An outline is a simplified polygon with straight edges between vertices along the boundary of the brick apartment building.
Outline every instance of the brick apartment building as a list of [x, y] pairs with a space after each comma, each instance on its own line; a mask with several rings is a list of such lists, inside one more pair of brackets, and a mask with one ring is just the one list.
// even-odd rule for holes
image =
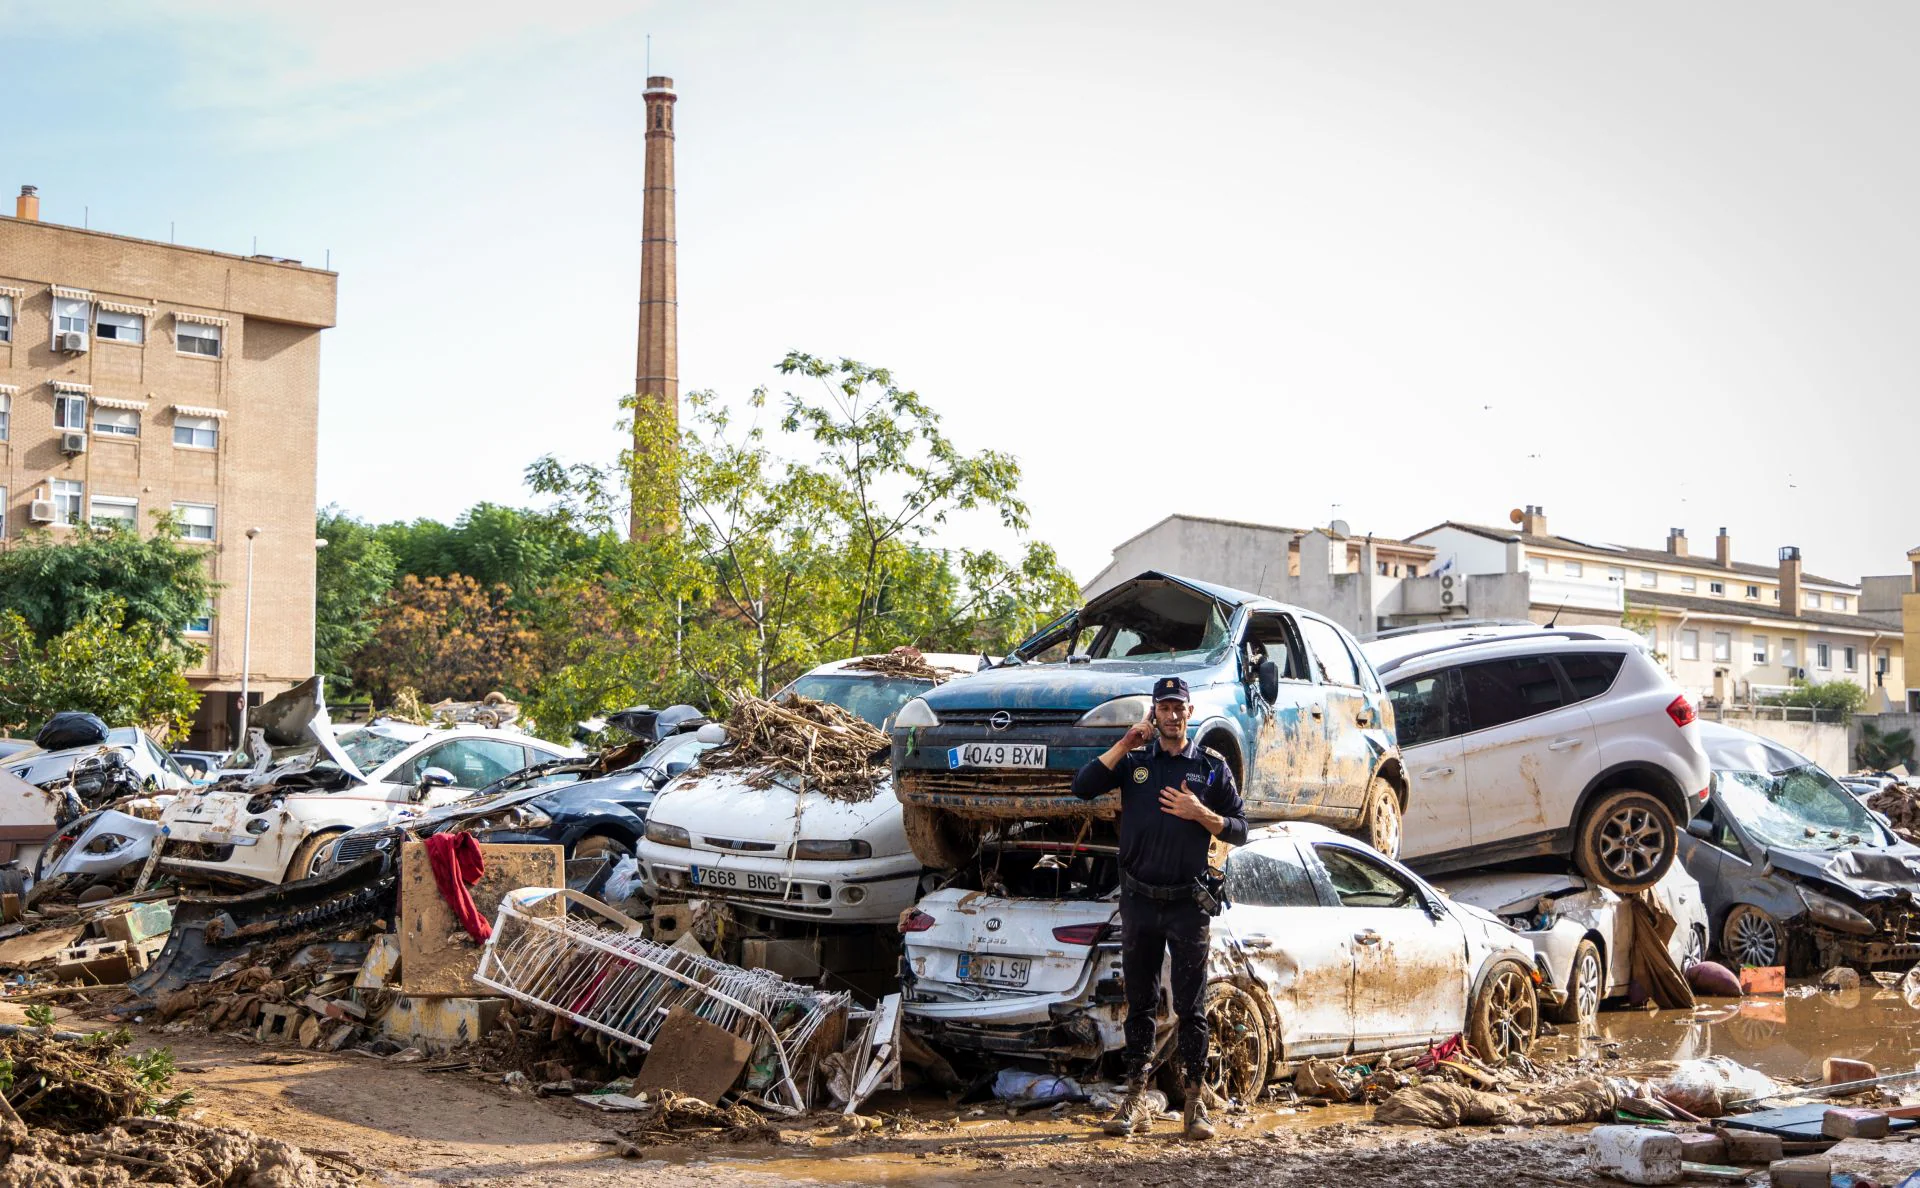
[[186, 538], [206, 550], [210, 576], [220, 586], [207, 616], [190, 625], [189, 638], [207, 648], [205, 661], [188, 676], [205, 695], [189, 739], [194, 747], [226, 747], [238, 709], [247, 588], [247, 530], [255, 527], [250, 689], [256, 702], [313, 673], [317, 411], [321, 331], [335, 325], [336, 275], [291, 261], [230, 255], [39, 222], [37, 197], [25, 187], [13, 218], [0, 217], [0, 548], [34, 530], [65, 534], [115, 522], [151, 533], [154, 513], [172, 511], [183, 521]]

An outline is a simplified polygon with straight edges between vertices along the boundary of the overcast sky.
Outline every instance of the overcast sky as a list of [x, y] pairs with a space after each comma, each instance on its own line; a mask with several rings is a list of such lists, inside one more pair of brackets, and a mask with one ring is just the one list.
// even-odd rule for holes
[[323, 341], [320, 497], [371, 518], [451, 517], [476, 500], [524, 502], [521, 468], [541, 452], [597, 461], [617, 449], [615, 404], [634, 374], [645, 56], [676, 81], [682, 386], [746, 393], [790, 347], [887, 365], [936, 405], [962, 447], [1011, 449], [1024, 464], [1035, 527], [1085, 580], [1119, 542], [1171, 510], [1307, 527], [1339, 514], [1357, 531], [1402, 536], [1445, 518], [1498, 522], [1521, 503], [1544, 504], [1556, 532], [1653, 547], [1677, 524], [1702, 548], [1726, 524], [1742, 559], [1766, 562], [1787, 542], [1827, 576], [1899, 572], [1920, 534], [1915, 462], [1916, 107], [1920, 107], [1920, 10], [1906, 4], [1648, 3], [948, 3], [416, 4], [391, 0], [0, 3], [14, 114], [0, 133], [1, 186], [40, 185], [45, 219], [224, 250], [330, 261], [340, 273], [340, 323]]

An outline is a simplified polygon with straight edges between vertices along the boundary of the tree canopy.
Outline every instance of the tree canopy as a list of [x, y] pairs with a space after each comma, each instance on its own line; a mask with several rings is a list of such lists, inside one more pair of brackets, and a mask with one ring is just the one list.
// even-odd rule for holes
[[44, 639], [66, 632], [98, 611], [117, 604], [126, 625], [148, 624], [173, 647], [184, 646], [183, 632], [189, 621], [205, 612], [215, 588], [208, 575], [205, 549], [181, 542], [176, 522], [169, 516], [157, 517], [156, 532], [143, 538], [128, 529], [83, 529], [57, 538], [47, 532], [33, 532], [0, 555], [0, 609], [16, 612], [37, 638]]

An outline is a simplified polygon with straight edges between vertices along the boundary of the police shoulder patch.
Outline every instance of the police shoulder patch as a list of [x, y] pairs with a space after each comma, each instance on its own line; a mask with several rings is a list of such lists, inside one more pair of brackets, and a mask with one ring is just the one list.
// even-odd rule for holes
[[1149, 777], [1149, 773], [1147, 768], [1143, 766], [1135, 766], [1132, 777], [1135, 783], [1145, 783]]
[[1203, 747], [1202, 750], [1204, 754], [1223, 765], [1230, 767], [1224, 754], [1211, 747]]

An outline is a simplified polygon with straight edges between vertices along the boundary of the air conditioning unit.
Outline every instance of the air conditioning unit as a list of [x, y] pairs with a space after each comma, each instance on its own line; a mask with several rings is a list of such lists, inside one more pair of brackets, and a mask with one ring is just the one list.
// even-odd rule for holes
[[1807, 673], [1805, 668], [1793, 668], [1790, 675], [1794, 679], [1803, 680], [1807, 679]]
[[1466, 584], [1464, 575], [1448, 573], [1439, 576], [1439, 600], [1444, 609], [1466, 608]]
[[30, 502], [28, 521], [38, 524], [50, 524], [55, 522], [57, 518], [56, 504], [53, 500], [37, 499]]
[[59, 349], [65, 352], [74, 354], [87, 352], [89, 348], [88, 335], [83, 332], [63, 332], [58, 335], [59, 341]]
[[87, 434], [83, 432], [63, 432], [60, 436], [60, 448], [63, 453], [70, 455], [85, 453], [87, 446]]

